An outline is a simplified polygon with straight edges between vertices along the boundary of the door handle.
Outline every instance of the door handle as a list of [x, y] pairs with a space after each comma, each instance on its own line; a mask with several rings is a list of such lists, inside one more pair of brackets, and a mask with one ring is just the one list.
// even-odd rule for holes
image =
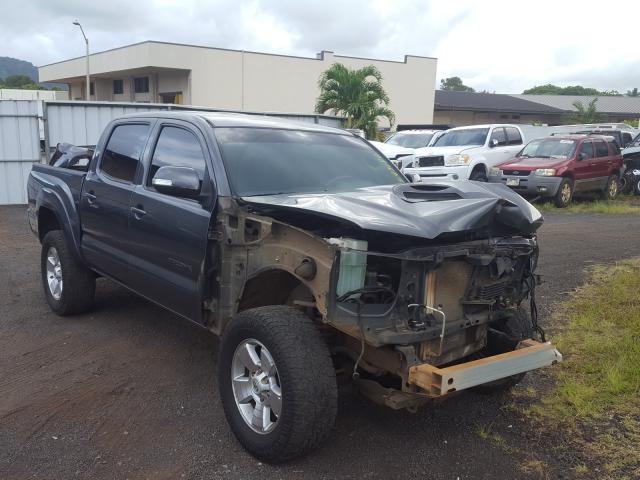
[[598, 164], [596, 163], [591, 163], [590, 166], [595, 166]]
[[85, 192], [84, 195], [87, 200], [87, 204], [92, 208], [98, 208], [98, 206], [95, 202], [97, 198], [95, 194], [91, 191], [89, 192]]
[[141, 208], [137, 207], [131, 207], [130, 209], [136, 219], [139, 220], [145, 215], [146, 215], [146, 211]]

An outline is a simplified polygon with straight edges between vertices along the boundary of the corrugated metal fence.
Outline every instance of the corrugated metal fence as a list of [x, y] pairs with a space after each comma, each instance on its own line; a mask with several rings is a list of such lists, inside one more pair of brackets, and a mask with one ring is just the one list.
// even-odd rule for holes
[[158, 104], [98, 102], [60, 101], [49, 101], [44, 103], [44, 108], [46, 139], [47, 144], [54, 147], [58, 142], [64, 142], [86, 146], [96, 144], [101, 133], [109, 121], [121, 115], [138, 112], [172, 110], [177, 111], [195, 110], [199, 111], [241, 113], [255, 115], [266, 115], [298, 121], [318, 124], [340, 128], [344, 122], [342, 118], [325, 115], [258, 112], [241, 112], [180, 105]]
[[[19, 204], [27, 202], [26, 189], [26, 181], [32, 164], [50, 156], [51, 150], [60, 141], [84, 146], [96, 144], [103, 129], [112, 119], [125, 114], [138, 112], [172, 110], [229, 111], [197, 107], [159, 104], [101, 102], [0, 100], [0, 204]], [[253, 112], [231, 112], [258, 115], [269, 115], [287, 119], [336, 127], [342, 127], [342, 118], [325, 115]], [[40, 145], [43, 141], [45, 154], [41, 154]]]
[[0, 204], [22, 204], [27, 202], [26, 181], [33, 163], [40, 161], [40, 148], [39, 117], [38, 113], [39, 101], [22, 101], [2, 100], [0, 104]]

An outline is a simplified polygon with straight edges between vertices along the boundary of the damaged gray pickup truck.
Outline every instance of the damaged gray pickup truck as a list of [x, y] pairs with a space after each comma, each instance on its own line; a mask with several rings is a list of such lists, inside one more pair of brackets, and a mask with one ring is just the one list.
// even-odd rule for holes
[[107, 126], [94, 151], [60, 145], [50, 165], [34, 165], [28, 181], [28, 221], [42, 244], [41, 263], [43, 288], [50, 307], [61, 316], [90, 310], [97, 276], [110, 278], [150, 300], [221, 335], [217, 381], [224, 411], [235, 436], [250, 453], [268, 462], [282, 462], [305, 453], [327, 437], [336, 419], [338, 375], [352, 377], [364, 395], [391, 408], [412, 410], [436, 398], [471, 388], [486, 391], [505, 389], [519, 381], [527, 371], [559, 362], [561, 357], [538, 326], [535, 302], [537, 247], [535, 231], [543, 222], [538, 210], [503, 185], [468, 182], [411, 183], [390, 162], [364, 140], [345, 131], [256, 116], [195, 112], [157, 112], [119, 117]]

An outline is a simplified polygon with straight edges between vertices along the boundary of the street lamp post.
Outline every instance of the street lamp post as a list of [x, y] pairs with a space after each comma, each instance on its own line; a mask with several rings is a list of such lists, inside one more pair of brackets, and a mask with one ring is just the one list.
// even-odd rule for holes
[[89, 53], [89, 42], [79, 21], [75, 20], [73, 24], [79, 27], [81, 31], [85, 41], [86, 47], [86, 100], [90, 102], [90, 76]]

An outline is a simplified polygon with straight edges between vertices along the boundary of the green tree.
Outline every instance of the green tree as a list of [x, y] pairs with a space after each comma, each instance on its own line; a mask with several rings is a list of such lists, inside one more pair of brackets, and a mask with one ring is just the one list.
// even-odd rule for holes
[[594, 96], [619, 96], [621, 95], [617, 90], [604, 91], [600, 91], [594, 88], [579, 86], [580, 85], [563, 87], [551, 84], [547, 84], [545, 85], [537, 86], [523, 91], [523, 94], [533, 94], [562, 95]]
[[476, 91], [471, 87], [464, 85], [460, 77], [455, 76], [453, 77], [449, 77], [441, 80], [440, 85], [441, 90], [457, 91], [472, 92]]
[[596, 97], [585, 106], [581, 101], [577, 101], [572, 104], [576, 109], [576, 111], [565, 118], [565, 123], [575, 123], [579, 124], [586, 123], [596, 123], [604, 120], [604, 115], [598, 112], [596, 105], [598, 98]]
[[335, 63], [321, 75], [319, 80], [320, 94], [316, 102], [315, 111], [319, 113], [330, 111], [335, 115], [345, 116], [346, 120], [346, 128], [355, 128], [364, 130], [368, 138], [375, 139], [378, 129], [378, 120], [385, 117], [392, 125], [395, 118], [394, 113], [388, 108], [389, 98], [382, 85], [382, 76], [379, 70], [371, 65], [355, 70], [350, 69], [339, 63]]
[[627, 91], [626, 95], [632, 97], [636, 97], [640, 96], [640, 92], [639, 92], [637, 87]]
[[25, 75], [10, 75], [5, 78], [3, 83], [5, 88], [11, 88], [15, 89], [24, 88], [29, 86], [34, 85], [33, 80], [29, 77]]

